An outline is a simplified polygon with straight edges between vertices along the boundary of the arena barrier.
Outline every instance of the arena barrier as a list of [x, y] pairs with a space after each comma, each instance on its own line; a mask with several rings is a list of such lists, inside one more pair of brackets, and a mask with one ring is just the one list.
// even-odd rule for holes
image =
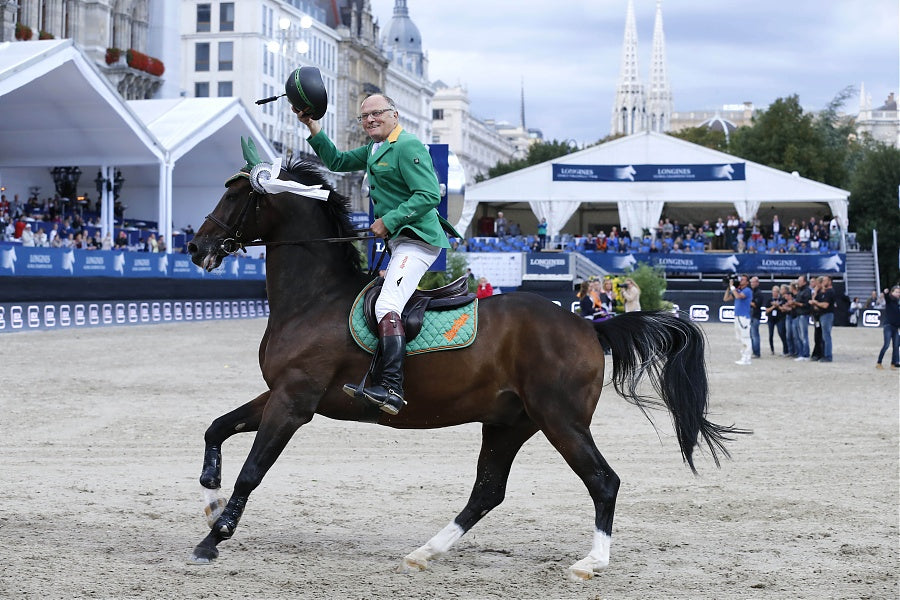
[[265, 263], [263, 259], [240, 256], [226, 256], [219, 267], [209, 273], [191, 262], [190, 255], [177, 254], [49, 248], [25, 247], [20, 244], [0, 243], [0, 276], [107, 277], [203, 279], [234, 280], [265, 280]]
[[111, 326], [128, 326], [153, 324], [267, 317], [270, 311], [267, 300], [238, 300], [104, 301], [78, 302], [30, 302], [0, 303], [0, 333], [42, 330], [54, 330]]

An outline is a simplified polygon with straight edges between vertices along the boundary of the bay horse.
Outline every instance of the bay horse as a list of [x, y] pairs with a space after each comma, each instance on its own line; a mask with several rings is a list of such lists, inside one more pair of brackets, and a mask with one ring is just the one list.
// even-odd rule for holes
[[[205, 564], [219, 557], [218, 543], [232, 538], [250, 496], [299, 428], [318, 414], [334, 419], [373, 422], [395, 428], [439, 428], [473, 422], [482, 422], [482, 443], [474, 486], [466, 506], [447, 526], [403, 559], [398, 571], [422, 571], [503, 500], [512, 462], [523, 444], [540, 430], [587, 487], [595, 509], [592, 549], [567, 570], [572, 579], [589, 579], [608, 564], [614, 509], [620, 481], [596, 447], [589, 428], [604, 382], [604, 348], [611, 353], [613, 365], [611, 380], [617, 393], [642, 410], [662, 406], [670, 411], [683, 460], [696, 475], [692, 451], [704, 440], [717, 467], [733, 434], [745, 431], [707, 421], [708, 386], [705, 362], [705, 338], [698, 326], [665, 312], [631, 312], [595, 325], [539, 296], [522, 292], [501, 294], [478, 302], [478, 336], [468, 348], [408, 356], [405, 367], [407, 407], [394, 417], [343, 393], [342, 384], [357, 381], [370, 365], [370, 356], [353, 342], [347, 320], [355, 297], [373, 278], [362, 269], [362, 258], [354, 244], [326, 242], [353, 236], [347, 199], [329, 187], [322, 172], [314, 165], [298, 161], [280, 170], [276, 178], [328, 189], [327, 202], [283, 192], [271, 194], [252, 185], [246, 172], [229, 180], [225, 193], [187, 246], [194, 263], [208, 270], [216, 269], [226, 255], [253, 241], [266, 245], [266, 284], [270, 313], [259, 351], [259, 364], [268, 389], [254, 399], [214, 420], [205, 433], [205, 452], [200, 484], [214, 497], [207, 509], [211, 531], [194, 549], [190, 561]], [[226, 504], [220, 494], [222, 445], [231, 435], [256, 431], [256, 436]], [[638, 393], [638, 384], [648, 378], [660, 399]]]

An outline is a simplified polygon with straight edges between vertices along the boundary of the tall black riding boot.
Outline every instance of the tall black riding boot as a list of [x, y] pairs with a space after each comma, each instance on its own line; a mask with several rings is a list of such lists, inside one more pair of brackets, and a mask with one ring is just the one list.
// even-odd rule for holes
[[[403, 397], [403, 362], [406, 350], [406, 338], [400, 316], [394, 312], [390, 312], [382, 318], [379, 324], [379, 345], [381, 373], [377, 383], [361, 390], [363, 398], [375, 405], [388, 414], [396, 415], [406, 403]], [[356, 386], [345, 385], [345, 390]]]

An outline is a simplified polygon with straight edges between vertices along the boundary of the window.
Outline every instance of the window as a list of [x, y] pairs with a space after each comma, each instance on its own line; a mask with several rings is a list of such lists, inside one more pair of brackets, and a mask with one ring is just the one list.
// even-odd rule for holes
[[196, 32], [211, 32], [211, 4], [205, 3], [197, 5], [197, 21]]
[[444, 110], [442, 109], [433, 109], [433, 120], [443, 120], [444, 118]]
[[217, 97], [229, 97], [233, 96], [233, 82], [229, 81], [218, 82]]
[[234, 31], [234, 2], [222, 2], [220, 5], [220, 12], [219, 17], [220, 21], [219, 26], [219, 31]]
[[233, 42], [220, 42], [218, 45], [218, 71], [229, 71], [233, 70]]
[[194, 96], [199, 98], [200, 97], [209, 97], [209, 82], [195, 82], [195, 87]]
[[210, 43], [195, 43], [195, 71], [210, 71]]

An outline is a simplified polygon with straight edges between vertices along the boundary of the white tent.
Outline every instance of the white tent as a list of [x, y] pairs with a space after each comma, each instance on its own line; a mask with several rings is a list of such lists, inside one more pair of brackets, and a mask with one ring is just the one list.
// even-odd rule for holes
[[[762, 203], [827, 203], [831, 211], [846, 228], [849, 192], [666, 135], [653, 132], [643, 132], [618, 139], [473, 185], [467, 189], [461, 217], [456, 226], [462, 232], [468, 227], [480, 203], [528, 203], [537, 219], [547, 218], [549, 236], [558, 233], [583, 203], [613, 203], [617, 205], [620, 224], [633, 232], [654, 228], [667, 203], [698, 205], [732, 203], [741, 219], [749, 219], [756, 215]], [[641, 172], [666, 173], [686, 173], [667, 180], [662, 176], [649, 181], [635, 176], [635, 169]], [[710, 177], [691, 179], [691, 172], [714, 174]], [[733, 167], [743, 171], [744, 179], [735, 178]], [[611, 177], [596, 176], [607, 172]], [[575, 173], [573, 177], [566, 177], [567, 172]]]
[[[0, 137], [0, 181], [10, 192], [25, 191], [34, 186], [53, 190], [49, 168], [60, 165], [81, 167], [83, 177], [79, 187], [93, 193], [93, 169], [111, 180], [115, 170], [121, 170], [126, 180], [122, 196], [134, 216], [159, 222], [159, 233], [170, 240], [172, 221], [198, 224], [222, 194], [225, 179], [243, 165], [239, 147], [240, 136], [253, 137], [263, 159], [273, 160], [276, 154], [238, 99], [233, 98], [154, 100], [127, 102], [70, 39], [0, 43]], [[112, 230], [113, 195], [110, 190], [103, 190], [103, 231]]]

